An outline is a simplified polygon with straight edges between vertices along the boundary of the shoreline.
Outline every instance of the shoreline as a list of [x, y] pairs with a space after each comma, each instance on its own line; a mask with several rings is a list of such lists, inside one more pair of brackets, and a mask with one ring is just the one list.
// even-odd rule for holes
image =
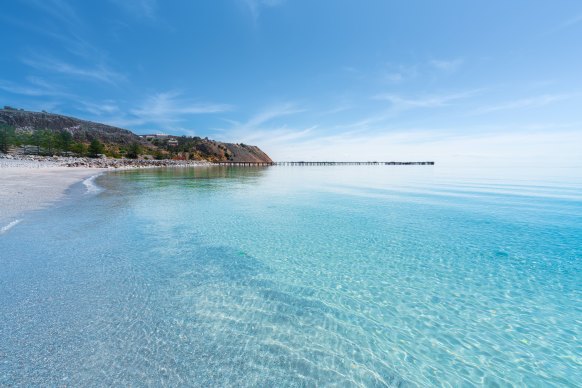
[[214, 164], [207, 162], [181, 161], [152, 161], [121, 159], [101, 159], [48, 157], [8, 158], [0, 156], [0, 236], [22, 221], [22, 217], [29, 212], [46, 209], [65, 197], [67, 190], [76, 184], [108, 171], [114, 171], [166, 167], [182, 167], [209, 166]]
[[63, 198], [70, 187], [92, 176], [101, 174], [106, 169], [86, 168], [80, 168], [76, 169], [57, 166], [44, 166], [36, 164], [27, 166], [21, 164], [17, 166], [10, 166], [0, 165], [0, 181], [2, 182], [0, 192], [0, 235], [7, 232], [11, 228], [20, 222], [26, 213], [47, 208], [54, 204]]
[[133, 169], [138, 168], [169, 167], [196, 166], [214, 165], [215, 163], [205, 161], [189, 160], [179, 160], [165, 159], [161, 160], [139, 159], [90, 158], [84, 157], [40, 156], [16, 156], [0, 154], [0, 168], [7, 166], [20, 166], [28, 168], [35, 168], [33, 167], [43, 168], [48, 166], [52, 167], [77, 168], [118, 169]]

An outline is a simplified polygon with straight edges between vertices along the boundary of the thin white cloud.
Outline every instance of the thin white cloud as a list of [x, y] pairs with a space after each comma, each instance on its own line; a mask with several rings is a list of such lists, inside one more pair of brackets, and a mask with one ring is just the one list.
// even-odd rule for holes
[[418, 69], [416, 65], [412, 66], [400, 65], [396, 66], [389, 64], [388, 68], [385, 72], [381, 74], [380, 81], [392, 84], [399, 84], [408, 81], [417, 77], [418, 75]]
[[559, 27], [560, 29], [567, 28], [568, 28], [577, 24], [582, 23], [582, 13], [579, 14], [563, 22]]
[[326, 116], [333, 115], [347, 111], [348, 111], [354, 108], [353, 104], [343, 104], [333, 108], [323, 111], [318, 114], [321, 116]]
[[61, 88], [38, 77], [31, 77], [27, 77], [27, 83], [17, 83], [5, 80], [0, 80], [0, 89], [13, 94], [29, 96], [62, 96], [60, 97], [70, 96], [70, 94], [66, 92]]
[[436, 108], [451, 105], [451, 103], [455, 101], [467, 99], [478, 94], [482, 90], [471, 90], [469, 91], [448, 94], [434, 95], [428, 95], [416, 97], [403, 97], [399, 95], [390, 93], [377, 95], [373, 97], [373, 99], [387, 101], [391, 104], [392, 111], [397, 111], [397, 112], [411, 109], [424, 108]]
[[449, 60], [436, 59], [430, 60], [429, 63], [431, 66], [441, 71], [451, 73], [455, 72], [460, 69], [460, 67], [464, 64], [464, 60], [460, 58]]
[[302, 112], [302, 109], [298, 109], [295, 105], [290, 103], [288, 103], [278, 106], [272, 107], [261, 112], [252, 117], [248, 122], [243, 125], [243, 127], [248, 128], [255, 128], [260, 126], [274, 119]]
[[81, 19], [76, 12], [72, 6], [65, 0], [27, 0], [25, 1], [43, 12], [53, 18], [67, 25], [73, 24], [77, 25], [81, 25], [82, 23]]
[[227, 141], [231, 141], [261, 144], [288, 143], [304, 137], [316, 128], [316, 126], [312, 126], [308, 128], [289, 128], [285, 122], [281, 123], [281, 119], [305, 111], [290, 102], [276, 106], [272, 106], [261, 111], [254, 115], [245, 122], [226, 120], [232, 126], [227, 128], [219, 128], [214, 130], [220, 133], [220, 139]]
[[263, 8], [271, 8], [283, 5], [287, 0], [240, 0], [245, 7], [247, 8], [251, 15], [254, 22], [256, 23], [260, 16]]
[[158, 6], [157, 0], [110, 0], [110, 2], [123, 9], [130, 14], [136, 16], [143, 18], [150, 19], [155, 19]]
[[174, 91], [168, 92], [158, 93], [148, 97], [144, 104], [140, 108], [132, 110], [133, 114], [144, 117], [169, 117], [172, 115], [185, 115], [224, 112], [232, 109], [231, 105], [221, 104], [215, 104], [199, 103], [181, 98], [181, 94]]
[[39, 88], [28, 86], [21, 85], [8, 81], [4, 80], [0, 80], [0, 89], [10, 93], [15, 94], [29, 96], [42, 96], [51, 95], [48, 93], [44, 90]]
[[310, 135], [298, 141], [286, 143], [271, 142], [267, 139], [261, 144], [274, 160], [328, 160], [351, 161], [371, 160], [384, 161], [415, 161], [430, 160], [435, 161], [441, 166], [449, 165], [480, 166], [521, 165], [528, 166], [551, 165], [571, 166], [582, 165], [582, 157], [579, 152], [578, 145], [582, 140], [580, 125], [561, 126], [536, 124], [519, 128], [512, 126], [509, 132], [507, 127], [490, 128], [486, 131], [482, 128], [441, 128], [395, 129], [365, 133], [351, 132], [315, 137]]
[[574, 97], [574, 95], [562, 94], [556, 95], [544, 95], [504, 102], [499, 104], [481, 107], [472, 112], [472, 114], [484, 114], [502, 111], [506, 111], [541, 107], [560, 101], [566, 100]]
[[578, 14], [568, 18], [559, 23], [555, 25], [551, 28], [543, 32], [539, 35], [544, 36], [551, 35], [573, 27], [577, 25], [582, 23], [582, 13], [578, 13]]
[[380, 109], [354, 121], [334, 126], [334, 130], [341, 131], [364, 131], [369, 130], [378, 124], [392, 121], [397, 118], [401, 114], [409, 111], [448, 108], [456, 106], [467, 105], [470, 99], [477, 96], [482, 93], [485, 89], [475, 89], [453, 93], [433, 94], [413, 96], [405, 96], [394, 93], [385, 93], [372, 96], [371, 99], [375, 100], [388, 102], [388, 106]]
[[123, 103], [114, 100], [94, 101], [78, 101], [76, 105], [77, 110], [91, 114], [93, 120], [107, 123], [113, 125], [134, 130], [144, 129], [146, 127], [169, 131], [176, 133], [184, 133], [183, 123], [193, 116], [203, 114], [211, 114], [229, 111], [234, 108], [230, 105], [224, 104], [202, 103], [183, 97], [181, 93], [172, 91], [170, 92], [156, 93], [149, 96], [136, 106], [128, 108]]
[[80, 105], [78, 109], [85, 112], [92, 114], [96, 117], [101, 117], [117, 114], [122, 111], [119, 106], [115, 101], [111, 100], [107, 100], [100, 103], [96, 103], [87, 101], [80, 101]]
[[219, 137], [220, 140], [231, 142], [233, 141], [258, 145], [262, 147], [283, 146], [287, 146], [296, 142], [310, 138], [318, 126], [313, 126], [308, 128], [294, 128], [284, 127], [272, 129], [264, 129], [241, 133], [229, 131], [221, 133]]
[[94, 67], [83, 67], [71, 64], [49, 56], [33, 55], [35, 56], [26, 57], [22, 59], [23, 63], [33, 68], [76, 78], [81, 78], [104, 82], [108, 83], [112, 85], [117, 85], [120, 81], [125, 80], [125, 76], [111, 69], [107, 66], [103, 64], [99, 64]]
[[[11, 24], [39, 35], [43, 38], [51, 38], [57, 41], [60, 47], [72, 54], [76, 56], [92, 63], [105, 63], [108, 56], [107, 51], [97, 47], [82, 36], [87, 29], [87, 22], [80, 18], [69, 4], [62, 0], [50, 0], [46, 1], [34, 0], [25, 0], [45, 13], [49, 18], [43, 17], [43, 22], [39, 23], [38, 20], [34, 23], [24, 19], [6, 18], [0, 17], [3, 22]], [[33, 55], [38, 55], [35, 51]]]
[[137, 107], [129, 110], [129, 114], [111, 118], [112, 122], [122, 126], [132, 126], [153, 125], [164, 126], [173, 128], [190, 116], [202, 114], [209, 114], [229, 111], [234, 108], [230, 105], [224, 104], [202, 103], [183, 98], [181, 94], [174, 91], [169, 92], [157, 93], [146, 98], [144, 102]]

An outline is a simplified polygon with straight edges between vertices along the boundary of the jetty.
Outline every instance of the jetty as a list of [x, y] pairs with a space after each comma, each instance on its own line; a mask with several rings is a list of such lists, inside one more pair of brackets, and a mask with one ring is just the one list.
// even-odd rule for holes
[[214, 163], [221, 166], [327, 166], [366, 165], [391, 165], [389, 166], [398, 165], [435, 165], [434, 161], [406, 162], [399, 162], [395, 161], [383, 162], [372, 161], [364, 162], [344, 162], [322, 161], [297, 161], [275, 162], [244, 162], [224, 161], [219, 162]]

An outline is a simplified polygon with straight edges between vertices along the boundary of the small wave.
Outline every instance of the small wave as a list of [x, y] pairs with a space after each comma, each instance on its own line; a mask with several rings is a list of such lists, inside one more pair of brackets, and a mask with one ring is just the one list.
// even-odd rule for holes
[[86, 194], [96, 194], [100, 193], [103, 189], [95, 183], [95, 179], [102, 174], [98, 174], [93, 176], [92, 176], [84, 180], [83, 183], [86, 188]]
[[1, 228], [0, 229], [0, 235], [5, 233], [9, 231], [12, 228], [21, 222], [21, 221], [23, 221], [18, 219], [11, 222], [5, 226]]

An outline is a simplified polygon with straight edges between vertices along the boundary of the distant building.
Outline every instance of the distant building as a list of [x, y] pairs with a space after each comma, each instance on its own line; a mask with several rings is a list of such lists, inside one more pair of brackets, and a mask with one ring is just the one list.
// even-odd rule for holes
[[148, 134], [144, 135], [140, 135], [140, 136], [148, 141], [151, 141], [155, 139], [165, 140], [168, 139], [169, 135], [165, 134]]
[[167, 145], [173, 147], [179, 146], [178, 145], [178, 141], [175, 139], [170, 139], [167, 141]]

